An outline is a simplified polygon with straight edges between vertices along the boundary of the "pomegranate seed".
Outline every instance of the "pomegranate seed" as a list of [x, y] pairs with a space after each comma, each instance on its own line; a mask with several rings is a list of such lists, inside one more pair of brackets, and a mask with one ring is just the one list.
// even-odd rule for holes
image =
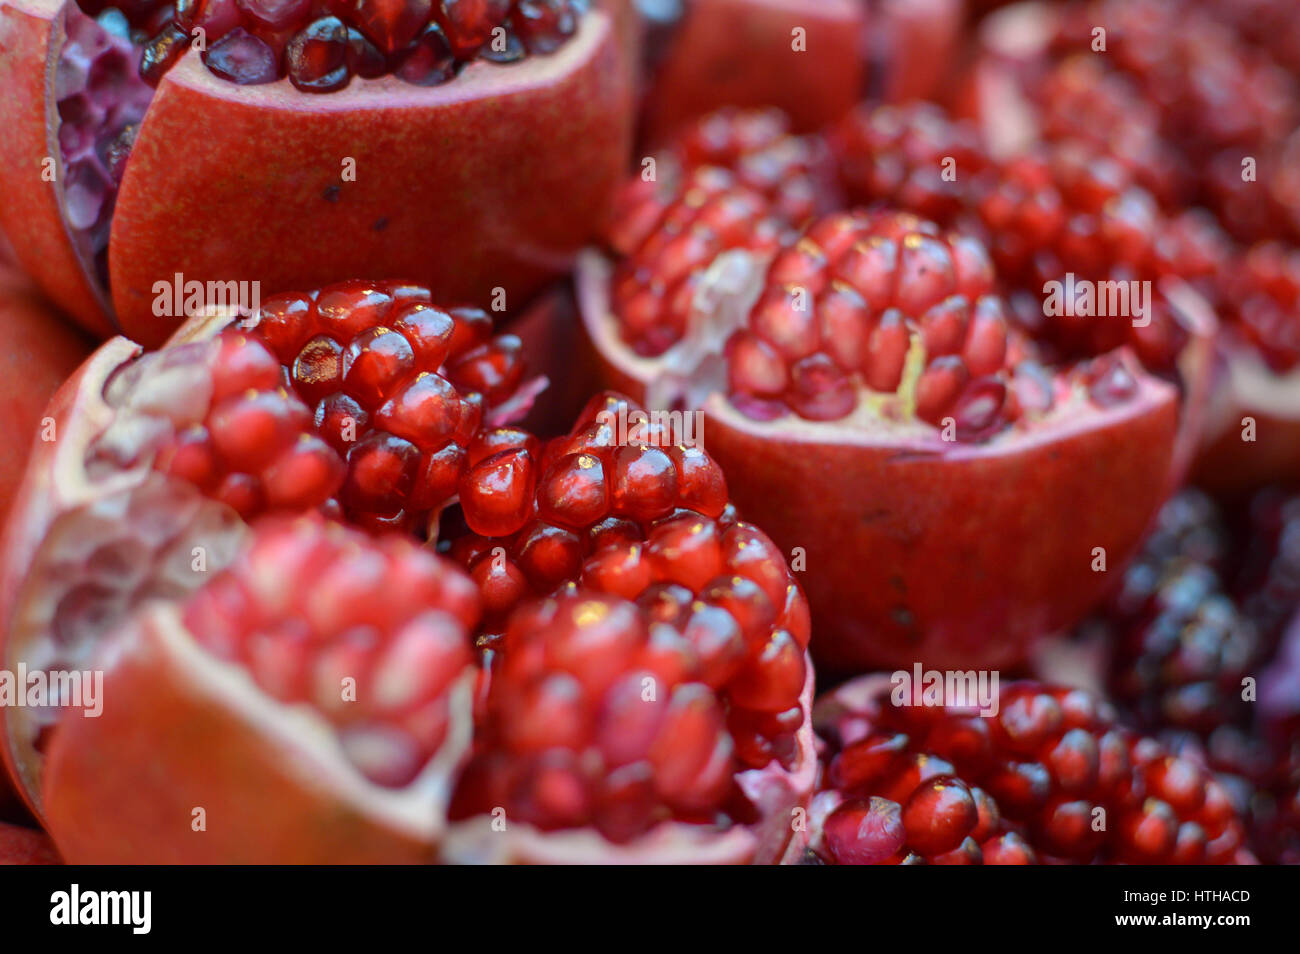
[[348, 44], [347, 29], [337, 17], [325, 17], [314, 21], [293, 37], [286, 50], [287, 73], [295, 88], [309, 92], [330, 92], [345, 87], [351, 75], [347, 61]]
[[210, 71], [222, 78], [241, 85], [253, 85], [272, 82], [278, 78], [276, 56], [273, 50], [263, 40], [241, 28], [235, 28], [211, 45], [203, 55], [204, 62]]
[[396, 72], [398, 76], [407, 82], [420, 86], [436, 86], [448, 81], [456, 75], [456, 61], [446, 36], [436, 22], [430, 22], [416, 38]]

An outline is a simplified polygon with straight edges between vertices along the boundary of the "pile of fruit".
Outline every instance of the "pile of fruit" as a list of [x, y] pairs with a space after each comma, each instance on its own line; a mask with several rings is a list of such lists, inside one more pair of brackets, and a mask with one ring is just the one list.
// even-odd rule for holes
[[940, 0], [0, 0], [0, 317], [4, 326], [0, 570], [0, 860], [27, 863], [279, 863], [1300, 864], [1300, 34], [1287, 0], [1033, 0], [1012, 4]]

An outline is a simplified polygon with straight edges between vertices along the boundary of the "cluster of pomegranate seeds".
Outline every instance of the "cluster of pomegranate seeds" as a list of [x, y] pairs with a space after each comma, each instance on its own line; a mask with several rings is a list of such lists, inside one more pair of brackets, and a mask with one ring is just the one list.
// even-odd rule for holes
[[735, 773], [743, 768], [728, 725], [727, 703], [717, 687], [719, 642], [738, 640], [742, 617], [720, 605], [696, 604], [684, 619], [663, 611], [653, 599], [634, 603], [614, 595], [575, 588], [520, 609], [507, 628], [502, 642], [503, 658], [491, 680], [475, 756], [462, 779], [452, 814], [476, 814], [504, 807], [508, 819], [550, 830], [593, 827], [613, 842], [627, 842], [667, 819], [703, 824], [725, 823]]
[[1249, 502], [1245, 519], [1247, 539], [1238, 556], [1239, 567], [1231, 582], [1231, 588], [1243, 610], [1258, 628], [1267, 649], [1276, 646], [1300, 604], [1300, 497], [1292, 488], [1268, 487], [1255, 494]]
[[844, 188], [850, 201], [863, 205], [882, 203], [905, 210], [946, 226], [955, 225], [958, 215], [969, 207], [975, 181], [990, 163], [972, 123], [950, 119], [940, 106], [921, 102], [902, 105], [862, 106], [849, 115], [832, 131], [831, 140]]
[[1054, 46], [1060, 52], [1090, 54], [1095, 27], [1106, 27], [1106, 64], [1133, 78], [1144, 97], [1158, 108], [1164, 136], [1202, 159], [1220, 148], [1255, 144], [1291, 130], [1295, 121], [1295, 88], [1293, 79], [1211, 18], [1180, 0], [1090, 0], [1067, 5]]
[[962, 440], [987, 435], [1004, 423], [1008, 330], [1003, 301], [993, 294], [994, 271], [982, 244], [966, 235], [942, 232], [938, 227], [909, 213], [883, 212], [841, 212], [817, 220], [797, 243], [781, 251], [769, 266], [763, 289], [743, 329], [736, 332], [726, 346], [732, 401], [749, 416], [768, 419], [789, 411], [811, 420], [838, 420], [852, 413], [868, 391], [886, 395], [898, 394], [913, 405], [915, 416], [936, 426], [951, 415]]
[[767, 257], [789, 240], [790, 224], [775, 212], [765, 195], [739, 184], [734, 173], [710, 165], [690, 172], [681, 184], [635, 179], [619, 195], [611, 221], [616, 224], [608, 238], [612, 249], [621, 256], [614, 273], [611, 289], [611, 304], [621, 324], [624, 339], [639, 355], [658, 356], [682, 339], [689, 326], [696, 293], [708, 268], [723, 252], [743, 250]]
[[1038, 107], [1041, 139], [1051, 142], [1081, 141], [1119, 162], [1139, 185], [1148, 191], [1166, 208], [1175, 208], [1188, 198], [1194, 186], [1186, 157], [1173, 150], [1159, 132], [1160, 114], [1156, 106], [1144, 97], [1129, 76], [1107, 68], [1103, 58], [1094, 53], [1070, 55], [1048, 67], [1047, 72], [1027, 90]]
[[472, 584], [455, 567], [408, 539], [394, 534], [373, 538], [331, 522], [306, 518], [268, 521], [255, 528], [253, 539], [230, 566], [189, 599], [183, 609], [184, 624], [200, 645], [216, 656], [243, 666], [260, 689], [281, 703], [308, 703], [333, 725], [343, 751], [360, 772], [378, 785], [399, 786], [409, 783], [442, 746], [449, 723], [448, 690], [472, 665], [469, 635], [478, 615], [478, 597]]
[[[492, 337], [492, 320], [478, 308], [436, 308], [426, 288], [398, 283], [349, 281], [308, 294], [281, 294], [265, 301], [250, 327], [230, 326], [211, 342], [175, 346], [158, 353], [154, 370], [183, 362], [192, 351], [212, 348], [209, 360], [195, 372], [210, 374], [211, 391], [204, 406], [187, 418], [183, 408], [162, 409], [175, 430], [155, 449], [154, 468], [183, 478], [248, 519], [263, 512], [319, 509], [367, 527], [425, 531], [429, 520], [452, 497], [467, 466], [467, 448], [489, 414], [514, 395], [524, 373], [519, 340], [511, 335]], [[158, 401], [130, 394], [131, 382], [146, 374], [142, 365], [113, 385], [117, 401]], [[93, 454], [124, 456], [102, 440]]]
[[821, 137], [793, 135], [787, 114], [777, 109], [749, 109], [725, 108], [692, 122], [677, 133], [666, 154], [666, 161], [688, 171], [710, 166], [726, 169], [735, 175], [740, 184], [761, 193], [771, 201], [776, 213], [794, 226], [805, 224], [815, 215], [830, 209], [838, 198], [833, 181], [833, 160]]
[[[472, 465], [461, 484], [460, 499], [471, 534], [453, 543], [452, 555], [466, 567], [484, 595], [485, 619], [480, 645], [495, 657], [505, 619], [525, 597], [576, 584], [589, 591], [635, 600], [651, 620], [677, 627], [695, 648], [698, 678], [723, 697], [741, 762], [754, 767], [794, 756], [794, 731], [802, 722], [800, 696], [806, 677], [804, 654], [811, 634], [806, 601], [779, 549], [757, 528], [736, 518], [720, 468], [701, 447], [667, 443], [673, 436], [636, 415], [641, 409], [620, 395], [604, 394], [591, 401], [570, 435], [554, 439], [541, 451], [535, 439], [513, 428], [485, 432], [470, 450]], [[633, 422], [620, 434], [620, 422]]]
[[[464, 64], [480, 58], [499, 63], [515, 62], [529, 55], [552, 53], [576, 32], [589, 0], [178, 0], [173, 3], [121, 0], [114, 5], [133, 28], [142, 49], [139, 74], [153, 86], [189, 47], [196, 29], [203, 29], [207, 46], [202, 56], [211, 73], [241, 85], [268, 83], [287, 76], [298, 90], [327, 93], [345, 87], [353, 76], [374, 77], [391, 73], [415, 85], [435, 86], [452, 79]], [[100, 14], [106, 4], [80, 0], [89, 12]]]
[[1158, 742], [1120, 728], [1110, 707], [1081, 690], [1017, 682], [1000, 688], [998, 714], [984, 718], [973, 709], [938, 706], [895, 707], [888, 702], [888, 689], [860, 710], [831, 697], [818, 713], [818, 727], [825, 735], [832, 751], [825, 776], [832, 789], [831, 805], [811, 846], [819, 860], [840, 863], [1025, 863], [1060, 860], [1082, 863], [1232, 863], [1246, 859], [1243, 825], [1223, 785], [1195, 761], [1170, 755]]

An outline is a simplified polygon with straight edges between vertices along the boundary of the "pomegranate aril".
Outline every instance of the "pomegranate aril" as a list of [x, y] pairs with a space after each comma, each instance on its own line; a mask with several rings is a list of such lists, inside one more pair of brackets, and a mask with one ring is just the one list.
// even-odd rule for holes
[[469, 59], [491, 38], [493, 29], [504, 25], [512, 0], [438, 0], [435, 13], [450, 41], [456, 56], [462, 60]]
[[253, 85], [273, 82], [278, 78], [277, 57], [274, 51], [261, 39], [238, 26], [210, 45], [203, 55], [204, 62], [210, 71], [222, 78], [241, 85]]
[[407, 49], [401, 62], [396, 71], [397, 76], [409, 83], [420, 86], [437, 86], [449, 81], [456, 75], [457, 64], [446, 36], [437, 23], [431, 22], [423, 29], [411, 47]]
[[331, 92], [346, 86], [351, 75], [347, 60], [348, 40], [346, 26], [337, 17], [325, 17], [314, 21], [294, 36], [287, 47], [285, 57], [288, 77], [295, 87], [306, 92]]
[[528, 519], [534, 507], [535, 466], [528, 452], [523, 449], [503, 452], [486, 459], [467, 471], [460, 483], [460, 496], [467, 523], [472, 531], [487, 536], [500, 537], [512, 534], [521, 528]]

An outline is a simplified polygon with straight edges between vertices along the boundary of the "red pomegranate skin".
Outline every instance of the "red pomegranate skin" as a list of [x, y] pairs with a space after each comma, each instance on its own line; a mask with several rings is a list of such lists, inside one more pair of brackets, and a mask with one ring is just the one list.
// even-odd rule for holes
[[473, 62], [450, 84], [427, 90], [391, 76], [356, 81], [329, 95], [301, 94], [287, 81], [240, 87], [210, 74], [193, 48], [164, 76], [140, 128], [119, 190], [109, 247], [111, 304], [98, 300], [73, 253], [58, 207], [58, 184], [40, 181], [41, 158], [59, 155], [46, 76], [60, 46], [63, 14], [60, 0], [0, 5], [0, 85], [21, 93], [4, 98], [0, 119], [11, 133], [0, 144], [0, 178], [20, 200], [0, 212], [25, 267], [73, 317], [102, 337], [116, 328], [148, 347], [161, 344], [182, 318], [154, 315], [155, 283], [182, 273], [188, 281], [261, 281], [261, 293], [318, 286], [355, 274], [402, 278], [430, 286], [440, 299], [489, 304], [495, 289], [504, 289], [507, 302], [521, 302], [562, 271], [593, 233], [628, 162], [632, 130], [632, 85], [636, 36], [625, 3], [610, 4], [585, 15], [579, 32], [558, 51], [506, 67]]
[[[798, 131], [812, 131], [841, 116], [857, 101], [864, 84], [866, 66], [858, 40], [867, 29], [867, 6], [860, 0], [692, 0], [654, 77], [646, 99], [646, 131], [651, 141], [658, 141], [684, 122], [724, 106], [778, 106], [790, 114]], [[806, 30], [806, 51], [792, 50], [792, 30]]]
[[0, 522], [4, 521], [26, 467], [27, 449], [37, 434], [47, 403], [58, 387], [90, 352], [90, 342], [40, 297], [31, 282], [11, 267], [0, 263], [0, 327], [5, 335], [6, 345], [0, 352], [0, 442], [7, 450], [0, 458]]

